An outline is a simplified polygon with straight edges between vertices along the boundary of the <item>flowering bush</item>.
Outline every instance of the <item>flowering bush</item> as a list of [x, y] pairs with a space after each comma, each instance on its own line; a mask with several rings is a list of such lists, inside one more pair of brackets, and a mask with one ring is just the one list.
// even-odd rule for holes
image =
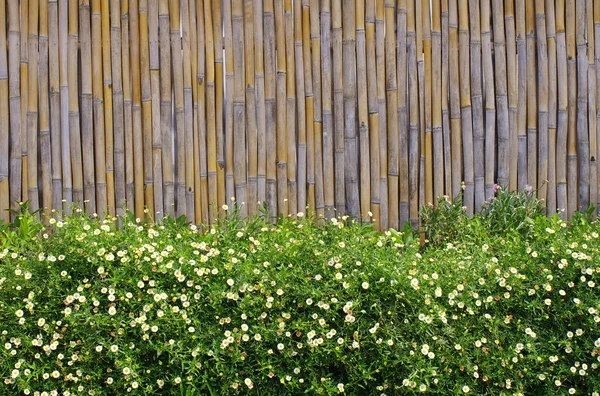
[[536, 217], [529, 236], [513, 231], [502, 235], [482, 232], [467, 242], [419, 249], [417, 239], [395, 230], [381, 234], [340, 217], [320, 226], [312, 217], [285, 218], [276, 226], [257, 218], [241, 223], [234, 210], [219, 226], [202, 230], [171, 219], [157, 225], [125, 217], [119, 230], [114, 219], [104, 221], [78, 213], [61, 220], [54, 219], [27, 248], [0, 244], [0, 373], [2, 394], [67, 395], [166, 394], [170, 395], [215, 394], [407, 394], [425, 392], [437, 394], [594, 394], [600, 389], [600, 295], [597, 284], [600, 278], [600, 224], [582, 218], [569, 227], [558, 218]]

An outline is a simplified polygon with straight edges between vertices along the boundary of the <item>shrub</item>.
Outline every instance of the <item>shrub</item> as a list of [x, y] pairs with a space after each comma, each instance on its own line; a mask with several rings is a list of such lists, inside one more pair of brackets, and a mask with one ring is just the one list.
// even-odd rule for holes
[[122, 229], [117, 230], [113, 219], [105, 221], [78, 213], [61, 221], [52, 220], [29, 250], [0, 249], [0, 375], [4, 380], [2, 394], [94, 394], [98, 395], [133, 394], [317, 394], [387, 395], [426, 392], [436, 394], [549, 394], [573, 392], [589, 394], [599, 389], [600, 315], [599, 223], [583, 219], [570, 227], [557, 218], [536, 217], [528, 239], [518, 233], [477, 237], [477, 233], [467, 242], [420, 249], [410, 234], [392, 231], [380, 234], [367, 227], [338, 218], [318, 226], [313, 218], [284, 219], [276, 226], [258, 219], [241, 223], [234, 212], [218, 227], [201, 230], [172, 219], [158, 225], [124, 217]]

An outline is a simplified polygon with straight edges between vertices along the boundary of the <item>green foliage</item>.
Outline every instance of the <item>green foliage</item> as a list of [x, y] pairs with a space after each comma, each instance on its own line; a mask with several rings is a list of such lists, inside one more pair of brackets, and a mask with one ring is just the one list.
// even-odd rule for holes
[[469, 219], [462, 201], [462, 193], [452, 201], [447, 196], [439, 197], [437, 202], [437, 206], [430, 205], [422, 209], [421, 216], [422, 226], [429, 244], [438, 245], [443, 245], [460, 240], [466, 235], [465, 231], [469, 228]]
[[103, 220], [77, 213], [62, 220], [54, 219], [27, 241], [27, 250], [4, 244], [0, 252], [0, 375], [4, 382], [0, 394], [120, 395], [127, 394], [203, 395], [240, 394], [280, 395], [307, 394], [395, 395], [418, 393], [487, 395], [593, 393], [600, 389], [600, 291], [600, 223], [581, 215], [569, 227], [557, 217], [533, 216], [527, 232], [499, 233], [501, 220], [468, 219], [457, 201], [440, 206], [447, 214], [430, 212], [430, 222], [439, 221], [452, 228], [446, 235], [442, 226], [428, 230], [438, 243], [421, 250], [411, 229], [381, 233], [342, 218], [326, 222], [313, 217], [281, 218], [277, 226], [258, 217], [243, 222], [233, 207], [217, 227], [196, 227], [181, 219], [146, 224], [126, 215], [119, 230], [116, 219]]
[[23, 203], [19, 203], [19, 210], [17, 211], [10, 209], [8, 211], [16, 216], [13, 223], [5, 224], [0, 224], [0, 248], [22, 251], [27, 248], [35, 246], [38, 242], [36, 238], [43, 227], [39, 222], [37, 217], [41, 211], [41, 209], [32, 212], [29, 208], [30, 200]]

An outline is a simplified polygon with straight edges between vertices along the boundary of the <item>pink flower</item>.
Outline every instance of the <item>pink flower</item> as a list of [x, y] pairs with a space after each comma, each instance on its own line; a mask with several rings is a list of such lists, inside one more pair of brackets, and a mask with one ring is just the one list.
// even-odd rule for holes
[[525, 191], [527, 194], [531, 194], [533, 190], [533, 187], [529, 185], [527, 185], [526, 184]]
[[494, 184], [493, 187], [493, 192], [496, 193], [501, 189], [501, 186], [497, 184]]

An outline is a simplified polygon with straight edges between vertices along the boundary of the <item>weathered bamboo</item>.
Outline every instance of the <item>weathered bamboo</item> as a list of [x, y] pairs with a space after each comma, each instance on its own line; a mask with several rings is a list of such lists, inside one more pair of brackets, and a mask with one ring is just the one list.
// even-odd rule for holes
[[81, 77], [81, 109], [80, 113], [81, 121], [81, 133], [83, 160], [84, 198], [87, 202], [85, 206], [86, 210], [90, 213], [96, 213], [96, 194], [94, 160], [94, 141], [93, 108], [92, 87], [91, 52], [90, 5], [89, 0], [84, 0], [79, 3], [80, 45], [81, 69], [79, 73]]
[[258, 210], [258, 188], [257, 181], [258, 159], [258, 151], [256, 115], [255, 110], [256, 106], [254, 54], [254, 31], [253, 0], [244, 0], [244, 40], [246, 84], [245, 87], [246, 121], [247, 145], [248, 183], [247, 190], [248, 210], [249, 214], [255, 214]]
[[388, 208], [387, 158], [387, 124], [385, 72], [385, 45], [384, 41], [385, 31], [385, 22], [384, 17], [385, 13], [384, 0], [376, 0], [375, 30], [375, 34], [377, 81], [377, 99], [379, 130], [379, 155], [380, 195], [380, 203], [379, 226], [380, 230], [387, 230], [389, 225]]
[[518, 78], [517, 85], [518, 98], [517, 113], [518, 162], [518, 189], [524, 189], [528, 183], [527, 126], [527, 76], [527, 51], [525, 15], [525, 0], [515, 0], [516, 7], [515, 11], [516, 23], [517, 68], [517, 74]]
[[[10, 206], [9, 175], [9, 142], [10, 138], [9, 121], [9, 84], [6, 31], [6, 2], [0, 3], [0, 221], [9, 222], [9, 214], [7, 210]], [[46, 12], [47, 10], [47, 1], [46, 4]]]
[[444, 195], [444, 167], [442, 117], [442, 86], [441, 75], [442, 69], [441, 30], [441, 5], [440, 0], [433, 0], [431, 3], [432, 24], [431, 25], [431, 48], [432, 72], [431, 76], [432, 80], [431, 85], [431, 111], [432, 145], [433, 201], [434, 205], [437, 205], [437, 197]]
[[[233, 142], [234, 150], [234, 172], [235, 194], [239, 204], [242, 204], [240, 212], [244, 215], [248, 213], [246, 202], [247, 198], [246, 159], [245, 151], [246, 143], [246, 130], [245, 125], [246, 121], [245, 96], [245, 90], [244, 51], [243, 0], [232, 0], [232, 15], [234, 54], [235, 63], [234, 68], [235, 75], [234, 90], [234, 138]], [[269, 0], [265, 4], [265, 14], [270, 12], [272, 16], [273, 10], [269, 5]]]
[[285, 216], [289, 214], [288, 197], [287, 172], [287, 108], [286, 104], [287, 94], [287, 67], [285, 33], [284, 15], [283, 2], [275, 0], [274, 9], [275, 32], [276, 38], [276, 46], [277, 50], [276, 55], [277, 66], [276, 93], [276, 148], [277, 178], [277, 200], [278, 214]]
[[590, 184], [590, 204], [593, 205], [593, 214], [597, 216], [598, 188], [598, 182], [597, 177], [598, 173], [597, 162], [597, 145], [596, 102], [596, 83], [594, 29], [594, 25], [593, 4], [592, 0], [586, 0], [587, 12], [587, 46], [588, 68], [588, 124], [589, 132]]
[[[28, 131], [27, 116], [28, 118], [28, 60], [29, 10], [29, 0], [23, 0], [19, 3], [21, 7], [20, 22], [20, 97], [21, 117], [20, 121], [21, 127], [21, 147], [22, 165], [21, 180], [22, 200], [23, 202], [28, 200], [28, 176], [29, 178], [27, 151]], [[68, 17], [67, 0], [61, 0], [61, 61], [64, 61], [65, 79], [66, 80], [67, 39]], [[65, 102], [63, 114], [66, 118], [68, 123], [68, 109]]]
[[467, 208], [467, 213], [472, 215], [474, 207], [474, 200], [475, 196], [474, 187], [473, 137], [473, 130], [471, 100], [471, 93], [469, 65], [469, 32], [468, 5], [467, 0], [459, 0], [458, 12], [459, 16], [458, 20], [459, 38], [459, 66], [460, 88], [461, 116], [461, 130], [463, 153], [464, 175], [464, 183], [465, 187], [464, 196], [464, 203]]
[[[419, 154], [420, 152], [419, 161], [418, 183], [419, 193], [418, 199], [420, 212], [426, 204], [425, 189], [425, 147], [426, 143], [425, 134], [426, 130], [425, 115], [425, 79], [423, 43], [422, 10], [422, 1], [415, 1], [415, 18], [417, 67], [419, 110]], [[421, 224], [419, 219], [418, 227], [421, 231]]]
[[[333, 83], [334, 109], [335, 171], [335, 207], [338, 214], [344, 213], [346, 204], [345, 165], [344, 113], [344, 100], [343, 96], [344, 88], [344, 79], [339, 77], [343, 75], [343, 50], [342, 5], [341, 0], [333, 0], [332, 9], [332, 36], [333, 58], [333, 74], [335, 77]], [[307, 121], [307, 137], [310, 137], [310, 127]], [[308, 164], [306, 169], [310, 169], [310, 155], [307, 160]], [[307, 182], [310, 175], [310, 170], [308, 170]], [[384, 0], [379, 0], [382, 4]], [[309, 108], [307, 103], [307, 113]], [[309, 72], [305, 69], [306, 74]]]
[[[217, 175], [217, 199], [216, 203], [217, 207], [221, 207], [226, 202], [225, 197], [225, 185], [224, 181], [225, 177], [225, 160], [224, 156], [225, 150], [224, 144], [223, 111], [224, 94], [223, 89], [224, 84], [223, 79], [223, 46], [222, 39], [223, 25], [221, 7], [222, 3], [221, 0], [213, 0], [212, 10], [214, 39], [215, 63], [215, 97], [216, 99], [215, 108], [216, 147]], [[214, 201], [208, 204], [215, 205]]]
[[[369, 146], [370, 168], [370, 205], [375, 229], [381, 230], [380, 212], [380, 196], [381, 192], [380, 183], [380, 174], [379, 119], [377, 97], [377, 86], [378, 80], [376, 58], [376, 40], [375, 36], [376, 10], [375, 0], [367, 0], [366, 5], [365, 20], [366, 42], [367, 104], [368, 102], [369, 123]], [[327, 136], [325, 133], [325, 121], [326, 97], [329, 104], [327, 109], [331, 110], [331, 97], [325, 86], [325, 62], [326, 56], [329, 56], [329, 50], [323, 52], [323, 77], [324, 141]], [[332, 180], [333, 176], [333, 162], [326, 165], [326, 180]], [[323, 34], [323, 48], [329, 48], [328, 41]], [[333, 187], [330, 183], [331, 197], [333, 202]], [[398, 15], [399, 18], [403, 17], [406, 18], [406, 14], [404, 9], [404, 15]], [[331, 166], [330, 175], [327, 171], [328, 166]], [[408, 202], [406, 202], [406, 211], [408, 214]], [[406, 179], [406, 186], [408, 186], [408, 176]], [[328, 86], [330, 89], [331, 85], [329, 82]], [[405, 195], [408, 197], [408, 190]], [[328, 183], [325, 184], [327, 190]], [[330, 79], [331, 75], [326, 77]], [[329, 132], [328, 136], [331, 137]]]
[[[286, 131], [287, 167], [288, 199], [288, 212], [293, 215], [297, 214], [299, 210], [298, 208], [297, 193], [298, 188], [296, 178], [297, 167], [296, 156], [296, 114], [295, 65], [294, 31], [293, 14], [293, 5], [291, 0], [285, 0], [284, 5], [285, 41], [286, 64], [287, 68], [286, 81], [286, 120], [291, 120], [286, 123]], [[320, 29], [319, 25], [316, 29]]]
[[108, 1], [101, 1], [101, 24], [102, 46], [103, 99], [104, 107], [105, 150], [105, 157], [107, 193], [107, 208], [109, 216], [115, 216], [116, 212], [115, 205], [115, 188], [114, 165], [114, 144], [113, 121], [112, 73], [111, 66], [111, 40], [110, 23], [109, 6]]
[[[503, 4], [503, 0], [493, 0], [494, 41], [495, 55], [495, 70], [497, 118], [497, 151], [498, 175], [497, 180], [498, 184], [505, 187], [509, 186], [510, 174], [510, 121], [508, 105], [507, 69], [508, 69], [507, 63], [504, 20]], [[491, 160], [486, 158], [486, 162]], [[492, 151], [495, 150], [492, 146]]]
[[[262, 0], [253, 0], [254, 51], [255, 73], [254, 78], [255, 82], [257, 139], [257, 201], [263, 206], [266, 199], [266, 169], [267, 165], [266, 140], [265, 86], [264, 45], [263, 8], [263, 4]], [[294, 16], [296, 19], [295, 32], [300, 32], [300, 41], [301, 39], [301, 23], [297, 22], [298, 18], [301, 22], [301, 11], [301, 3], [297, 2]], [[304, 210], [305, 202], [305, 198], [301, 204], [300, 194], [305, 191], [305, 184], [303, 185], [299, 173], [298, 178], [299, 183], [298, 190], [298, 210]], [[301, 118], [300, 106], [304, 106], [304, 100], [298, 100], [298, 130], [305, 120]], [[300, 97], [300, 86], [296, 87], [299, 97], [303, 99], [303, 82], [302, 84], [302, 94]], [[296, 63], [301, 62], [301, 51], [300, 53], [300, 59], [296, 59]], [[225, 36], [226, 48], [228, 38]], [[298, 49], [296, 46], [296, 56], [298, 56]], [[229, 117], [229, 115], [226, 110], [226, 116]], [[226, 62], [229, 61], [226, 55]], [[298, 69], [295, 74], [298, 76]], [[226, 86], [228, 90], [228, 84]]]
[[574, 214], [578, 206], [578, 171], [577, 167], [578, 163], [577, 130], [577, 85], [576, 34], [575, 18], [576, 13], [575, 0], [567, 0], [565, 12], [566, 29], [567, 67], [568, 93], [567, 104], [568, 102], [567, 159], [567, 218], [570, 219]]
[[[598, 143], [600, 142], [600, 55], [600, 2], [594, 2], [593, 7], [594, 46], [594, 52], [595, 62], [594, 66], [595, 70], [596, 94], [596, 115], [595, 113], [596, 121], [596, 150], [591, 152], [595, 156], [597, 169], [596, 172], [596, 179], [600, 173], [600, 161], [598, 157], [599, 151]], [[596, 208], [596, 212], [597, 212], [600, 201], [592, 201]], [[596, 191], [596, 195], [600, 198], [600, 191]], [[591, 134], [595, 133], [592, 129]], [[598, 185], [598, 189], [600, 189], [600, 185]]]
[[111, 19], [111, 32], [110, 36], [111, 46], [111, 63], [113, 119], [114, 149], [114, 180], [116, 215], [123, 215], [126, 202], [125, 157], [124, 114], [124, 100], [122, 70], [122, 53], [121, 36], [120, 9], [118, 0], [112, 0], [110, 5]]
[[[208, 190], [208, 160], [207, 137], [207, 128], [209, 123], [207, 119], [207, 110], [209, 107], [214, 110], [214, 77], [211, 83], [213, 84], [209, 89], [207, 80], [206, 67], [212, 65], [207, 65], [206, 60], [207, 55], [206, 24], [207, 20], [204, 12], [205, 8], [205, 0], [196, 0], [197, 20], [197, 68], [196, 73], [197, 83], [197, 97], [194, 101], [195, 111], [197, 120], [195, 124], [197, 131], [195, 134], [194, 149], [198, 153], [195, 156], [195, 182], [196, 186], [195, 203], [195, 210], [196, 218], [200, 217], [206, 224], [210, 223], [210, 219], [209, 212], [215, 215], [215, 210], [209, 207]], [[211, 115], [210, 126], [216, 128], [216, 122], [214, 122], [214, 115]], [[210, 104], [207, 102], [209, 95], [213, 103]], [[232, 86], [227, 88], [232, 90]]]
[[[409, 138], [407, 104], [407, 47], [406, 24], [406, 0], [403, 0], [398, 3], [397, 14], [397, 51], [396, 55], [397, 57], [398, 101], [398, 131], [399, 135], [398, 142], [399, 146], [398, 151], [399, 158], [398, 162], [399, 180], [399, 227], [403, 227], [406, 222], [409, 221], [409, 150], [408, 152]], [[369, 72], [370, 75], [375, 72]]]
[[101, 7], [100, 0], [92, 0], [91, 7], [91, 11], [92, 25], [91, 30], [92, 56], [92, 92], [93, 96], [94, 150], [95, 165], [94, 163], [96, 191], [97, 193], [96, 202], [96, 210], [99, 215], [104, 216], [107, 211], [107, 201], [105, 151], [104, 106], [104, 93], [102, 67], [102, 54]]
[[[193, 115], [193, 123], [192, 127], [193, 141], [194, 206], [195, 222], [201, 224], [208, 224], [208, 204], [207, 199], [202, 199], [200, 152], [200, 127], [205, 127], [205, 122], [206, 114], [202, 113], [204, 119], [200, 120], [200, 101], [205, 112], [205, 88], [204, 84], [199, 84], [198, 76], [199, 52], [204, 52], [204, 31], [199, 36], [197, 19], [199, 16], [203, 18], [203, 11], [198, 17], [197, 0], [188, 0], [189, 14], [190, 42], [191, 74], [192, 97]], [[152, 49], [151, 47], [150, 57], [151, 69], [152, 67]], [[206, 216], [202, 209], [204, 205], [207, 209]], [[152, 108], [153, 118], [155, 110]], [[152, 37], [150, 41], [152, 46]], [[198, 98], [201, 93], [202, 97]], [[203, 28], [203, 20], [201, 24]]]
[[314, 101], [312, 71], [310, 33], [310, 5], [308, 0], [302, 1], [302, 42], [303, 56], [304, 84], [306, 115], [306, 133], [307, 155], [306, 159], [307, 163], [307, 200], [311, 210], [315, 211], [316, 204], [315, 185], [315, 161], [314, 108]]
[[[36, 211], [39, 207], [38, 170], [38, 61], [38, 26], [39, 4], [38, 0], [31, 0], [29, 3], [29, 21], [28, 26], [29, 32], [28, 43], [28, 90], [27, 101], [27, 145], [28, 173], [27, 177], [28, 195], [30, 202], [30, 208]], [[76, 33], [77, 11], [75, 11], [73, 17], [70, 13], [69, 29], [74, 22]], [[81, 160], [81, 154], [77, 157]], [[77, 65], [75, 60], [75, 69]], [[76, 46], [74, 50], [76, 54]], [[71, 60], [71, 67], [73, 63]]]
[[370, 210], [371, 190], [369, 136], [369, 112], [367, 94], [367, 72], [366, 59], [367, 61], [366, 46], [365, 17], [365, 1], [357, 0], [356, 5], [355, 24], [356, 22], [356, 58], [357, 62], [356, 69], [358, 100], [359, 151], [360, 163], [360, 217], [363, 222], [369, 222], [370, 218], [369, 214]]
[[[226, 117], [225, 122], [225, 158], [225, 189], [227, 202], [230, 202], [232, 198], [235, 198], [234, 173], [233, 141], [234, 131], [234, 120], [233, 116], [234, 110], [233, 102], [234, 74], [233, 39], [231, 0], [223, 0], [224, 27], [225, 53], [225, 70], [226, 90], [225, 95], [227, 99], [225, 105], [225, 113]], [[266, 169], [266, 162], [267, 153], [265, 148], [263, 161]], [[262, 19], [262, 13], [256, 17]], [[270, 127], [265, 123], [265, 130]], [[262, 10], [262, 0], [260, 0], [260, 6]], [[265, 196], [264, 200], [266, 200], [266, 189]]]
[[576, 12], [576, 33], [577, 55], [577, 151], [578, 159], [577, 163], [578, 173], [578, 210], [587, 210], [590, 204], [590, 147], [588, 125], [588, 70], [587, 47], [587, 25], [586, 0], [577, 0], [576, 4], [576, 8], [580, 12]]
[[158, 218], [163, 217], [165, 212], [164, 207], [163, 182], [162, 155], [161, 116], [160, 87], [160, 71], [159, 48], [159, 0], [148, 0], [149, 49], [149, 63], [151, 86], [151, 98], [152, 136], [151, 140], [152, 156], [152, 170], [154, 195], [153, 199], [154, 203], [154, 211], [150, 214]]
[[449, 0], [442, 0], [441, 5], [441, 44], [442, 68], [441, 75], [442, 85], [441, 92], [443, 148], [444, 174], [444, 194], [451, 197], [452, 185], [452, 156], [451, 133], [451, 127], [449, 103], [449, 12]]
[[418, 225], [419, 207], [419, 179], [420, 157], [419, 106], [418, 90], [416, 40], [415, 23], [415, 5], [413, 0], [407, 1], [407, 58], [408, 80], [408, 101], [407, 105], [409, 110], [409, 150], [409, 219], [412, 227], [416, 229]]
[[[423, 35], [424, 81], [424, 114], [425, 129], [424, 154], [421, 155], [425, 162], [424, 167], [424, 205], [434, 204], [433, 175], [433, 156], [432, 117], [433, 91], [434, 79], [432, 73], [432, 51], [431, 34], [430, 11], [430, 0], [422, 0], [422, 12], [421, 10]], [[436, 103], [438, 98], [435, 98]]]
[[[130, 44], [130, 37], [129, 4], [129, 0], [122, 0], [121, 5], [121, 19], [122, 23], [121, 34], [121, 43], [122, 66], [123, 108], [124, 142], [125, 164], [125, 186], [127, 210], [135, 214], [135, 169], [134, 156], [133, 119], [132, 96], [132, 78], [133, 72], [131, 63]], [[142, 142], [138, 140], [138, 145]], [[140, 125], [137, 130], [141, 129]]]
[[[60, 110], [60, 72], [59, 68], [58, 5], [57, 0], [50, 0], [48, 3], [48, 24], [49, 30], [48, 53], [49, 92], [50, 110], [51, 156], [52, 196], [52, 208], [59, 211], [62, 207], [62, 190], [63, 186], [62, 179], [61, 147]], [[16, 114], [21, 113], [19, 108]], [[20, 149], [20, 141], [18, 145]]]
[[277, 216], [278, 211], [277, 202], [277, 172], [275, 150], [276, 152], [276, 79], [275, 26], [273, 4], [273, 0], [268, 0], [264, 2], [263, 14], [264, 20], [264, 35], [265, 85], [265, 117], [266, 127], [265, 131], [266, 149], [266, 201], [270, 218], [273, 219]]
[[[39, 138], [41, 166], [42, 188], [42, 207], [46, 215], [50, 214], [53, 206], [52, 197], [52, 166], [50, 130], [49, 117], [49, 94], [48, 90], [49, 78], [48, 30], [48, 0], [41, 0], [39, 4], [39, 69], [38, 73], [39, 77], [38, 83], [39, 101]], [[6, 51], [0, 48], [0, 56], [5, 57], [0, 63], [0, 68], [4, 69], [0, 75], [5, 74], [6, 69], [4, 64]], [[4, 95], [8, 90], [5, 91], [3, 86], [0, 100], [4, 100]], [[2, 109], [7, 109], [8, 101], [6, 105], [2, 104]], [[4, 124], [4, 120], [2, 120], [2, 126], [8, 127], [8, 123]], [[5, 37], [0, 37], [0, 41], [4, 40], [5, 44]], [[4, 29], [0, 25], [0, 30]]]
[[517, 127], [518, 98], [517, 83], [517, 69], [516, 36], [514, 10], [514, 0], [505, 0], [505, 22], [507, 62], [506, 68], [507, 82], [509, 129], [508, 133], [509, 137], [508, 147], [509, 153], [509, 188], [512, 192], [518, 188], [518, 161], [519, 157]]
[[[390, 228], [399, 229], [399, 164], [398, 160], [399, 148], [398, 119], [398, 114], [397, 110], [398, 106], [396, 52], [394, 35], [389, 33], [395, 31], [395, 1], [391, 0], [385, 0], [385, 28], [388, 33], [385, 37], [385, 69], [386, 99], [388, 104], [387, 115], [387, 124], [388, 128], [387, 141], [388, 187], [388, 223]], [[348, 161], [345, 166], [350, 170]], [[345, 122], [350, 122], [349, 116]]]
[[[352, 2], [345, 2], [343, 12], [342, 34], [343, 38], [343, 65], [344, 97], [345, 167], [346, 213], [357, 220], [360, 216], [359, 197], [359, 165], [356, 124], [357, 123], [356, 106], [357, 101], [356, 92], [356, 55], [355, 51], [356, 37], [355, 24], [356, 4]], [[395, 12], [394, 1], [388, 1], [386, 12], [386, 27], [388, 32], [393, 31]], [[395, 59], [395, 49], [393, 35], [390, 35], [389, 44], [389, 53]], [[389, 126], [393, 125], [397, 128], [397, 117], [393, 124], [388, 123]], [[395, 76], [395, 66], [390, 68], [391, 72]], [[391, 109], [396, 109], [395, 101]], [[388, 95], [393, 93], [388, 88]], [[394, 175], [397, 177], [397, 167]], [[396, 91], [392, 94], [396, 97]], [[394, 90], [397, 85], [394, 83]]]
[[[185, 159], [185, 183], [186, 205], [187, 217], [193, 221], [196, 219], [195, 208], [195, 199], [194, 186], [195, 182], [194, 171], [194, 133], [193, 110], [192, 68], [192, 61], [190, 37], [190, 13], [189, 0], [181, 0], [180, 5], [181, 9], [182, 43], [183, 79], [184, 111], [184, 141], [185, 149], [184, 153]], [[191, 11], [195, 12], [195, 8]]]
[[[483, 76], [483, 87], [485, 99], [485, 136], [484, 155], [485, 177], [485, 199], [488, 200], [494, 195], [493, 187], [495, 180], [496, 150], [496, 104], [494, 80], [494, 74], [491, 45], [491, 19], [492, 15], [491, 10], [490, 0], [481, 0], [480, 6], [481, 16], [481, 41]], [[498, 27], [494, 22], [494, 47], [497, 48], [496, 43], [499, 31]], [[506, 64], [497, 62], [496, 67], [504, 69]], [[496, 81], [501, 79], [496, 74]], [[503, 36], [501, 40], [503, 46]], [[499, 51], [494, 52], [497, 55]]]
[[315, 202], [316, 215], [320, 217], [324, 216], [324, 203], [323, 152], [322, 115], [321, 92], [321, 43], [318, 0], [310, 0], [310, 27], [311, 47], [313, 54], [311, 58], [313, 88], [314, 110], [313, 115], [314, 145]]
[[473, 124], [473, 144], [474, 166], [474, 192], [475, 196], [474, 205], [474, 210], [478, 213], [485, 199], [485, 185], [484, 132], [483, 107], [483, 95], [481, 71], [481, 45], [479, 0], [469, 0], [470, 32], [470, 65], [471, 87], [471, 93]]
[[557, 159], [557, 96], [558, 92], [557, 83], [557, 56], [556, 37], [555, 6], [554, 1], [546, 0], [545, 8], [546, 16], [545, 20], [546, 25], [548, 63], [548, 177], [547, 194], [546, 199], [548, 215], [552, 216], [556, 213], [557, 205], [556, 165]]
[[457, 197], [461, 191], [461, 183], [463, 180], [462, 144], [461, 123], [461, 103], [459, 83], [460, 67], [459, 69], [458, 18], [457, 0], [450, 0], [449, 9], [449, 85], [451, 130], [452, 136], [451, 140], [452, 150], [452, 183], [451, 198]]
[[557, 208], [560, 212], [561, 218], [566, 219], [567, 213], [567, 152], [568, 110], [568, 94], [569, 94], [566, 75], [567, 75], [567, 59], [565, 29], [565, 13], [564, 0], [556, 0], [556, 30], [557, 52], [557, 75], [562, 77], [558, 79], [557, 96], [558, 94], [557, 106], [558, 108], [556, 150], [556, 172], [557, 194]]
[[159, 31], [160, 53], [160, 98], [161, 104], [160, 111], [162, 148], [162, 173], [164, 200], [164, 211], [165, 215], [174, 216], [175, 212], [175, 202], [174, 181], [173, 158], [172, 115], [172, 93], [171, 70], [170, 39], [170, 20], [168, 0], [160, 0], [159, 7]]
[[143, 167], [144, 171], [143, 176], [144, 206], [152, 218], [155, 213], [155, 201], [153, 163], [153, 138], [152, 85], [150, 71], [150, 50], [148, 0], [140, 0], [138, 10], [139, 14], [140, 68], [141, 99], [143, 146]]
[[[20, 21], [19, 4], [18, 0], [9, 0], [7, 4], [8, 6], [8, 76], [10, 119], [10, 152], [9, 191], [10, 208], [14, 210], [18, 208], [17, 203], [22, 199], [22, 175], [21, 128], [21, 104], [20, 81]], [[10, 220], [14, 220], [16, 214], [11, 214]], [[58, 30], [58, 21], [56, 20], [56, 27]]]
[[538, 142], [537, 119], [538, 115], [537, 104], [537, 84], [536, 77], [537, 73], [536, 62], [536, 35], [535, 28], [536, 24], [535, 5], [535, 0], [526, 0], [526, 7], [525, 5], [527, 60], [526, 72], [527, 80], [527, 163], [527, 183], [534, 188], [538, 186], [537, 179]]
[[537, 71], [538, 89], [537, 95], [538, 107], [538, 158], [537, 162], [538, 172], [537, 178], [538, 182], [538, 197], [543, 200], [542, 206], [546, 207], [546, 202], [548, 185], [546, 181], [548, 177], [548, 145], [549, 141], [548, 122], [548, 63], [547, 42], [544, 0], [536, 0], [535, 8], [536, 18], [537, 52], [537, 63], [538, 67]]
[[[331, 9], [330, 0], [325, 0], [321, 2], [321, 38], [322, 44], [321, 49], [322, 73], [322, 109], [323, 113], [322, 120], [323, 144], [324, 210], [324, 214], [326, 218], [331, 218], [335, 216], [334, 209], [334, 155], [334, 136], [332, 88], [331, 27]], [[369, 47], [369, 22], [367, 17], [367, 52]], [[299, 104], [298, 119], [298, 127], [300, 127], [300, 106]], [[296, 67], [302, 67], [298, 58], [296, 61]], [[300, 193], [297, 201], [300, 201]], [[300, 97], [300, 91], [297, 96]], [[304, 92], [303, 86], [301, 91]], [[298, 133], [300, 136], [300, 129]], [[375, 216], [378, 218], [379, 214]]]
[[[217, 141], [216, 118], [216, 103], [214, 40], [215, 33], [213, 24], [211, 2], [204, 0], [204, 16], [205, 36], [206, 84], [206, 141], [207, 181], [208, 183], [206, 192], [202, 192], [202, 196], [208, 199], [208, 206], [202, 210], [208, 210], [209, 221], [213, 223], [215, 219], [215, 214], [214, 209], [210, 207], [210, 204], [216, 204], [218, 199], [217, 180]], [[242, 63], [242, 58], [236, 62]]]

